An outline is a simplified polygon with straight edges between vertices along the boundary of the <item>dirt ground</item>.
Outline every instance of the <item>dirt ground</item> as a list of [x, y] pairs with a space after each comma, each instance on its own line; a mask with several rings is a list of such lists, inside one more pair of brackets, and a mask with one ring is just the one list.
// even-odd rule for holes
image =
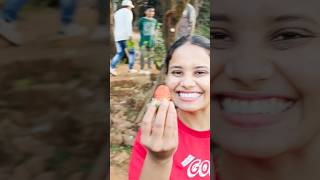
[[[139, 127], [138, 122], [136, 120], [138, 114], [144, 105], [147, 99], [146, 94], [151, 88], [155, 82], [156, 77], [159, 72], [155, 69], [153, 69], [153, 74], [149, 76], [137, 74], [128, 74], [128, 68], [126, 64], [121, 64], [117, 70], [119, 74], [118, 76], [110, 76], [110, 96], [111, 112], [110, 116], [111, 124], [110, 136], [111, 144], [110, 161], [111, 165], [110, 170], [111, 170], [110, 179], [119, 180], [128, 180], [128, 165], [130, 157], [131, 146], [134, 140], [137, 130]], [[139, 70], [139, 65], [135, 65], [135, 69]]]
[[[89, 42], [89, 34], [77, 38], [59, 39], [57, 33], [59, 26], [59, 12], [55, 9], [34, 9], [24, 11], [23, 10], [18, 28], [23, 34], [27, 44], [20, 47], [13, 47], [4, 41], [0, 39], [0, 84], [0, 117], [0, 135], [0, 180], [30, 179], [37, 180], [47, 179], [72, 180], [98, 179], [96, 174], [96, 161], [104, 146], [106, 138], [107, 118], [106, 110], [107, 106], [105, 88], [108, 76], [106, 72], [108, 60], [108, 43], [99, 43]], [[76, 21], [92, 30], [96, 22], [96, 10], [86, 7], [79, 7]]]
[[[26, 10], [22, 12], [21, 19], [18, 27], [23, 33], [26, 44], [20, 47], [12, 47], [6, 42], [0, 39], [0, 81], [1, 85], [0, 98], [0, 114], [3, 118], [0, 122], [1, 135], [0, 142], [0, 180], [19, 179], [27, 180], [32, 179], [37, 180], [48, 179], [71, 180], [100, 179], [91, 173], [96, 173], [96, 160], [103, 151], [108, 115], [106, 113], [108, 94], [105, 93], [106, 81], [109, 77], [107, 64], [112, 55], [113, 44], [90, 42], [89, 38], [90, 33], [79, 38], [59, 39], [57, 32], [59, 28], [59, 11], [55, 9], [44, 9]], [[151, 76], [136, 74], [128, 74], [126, 64], [121, 64], [118, 69], [120, 76], [110, 78], [110, 180], [122, 180], [127, 179], [127, 169], [131, 148], [139, 123], [135, 121], [137, 115], [145, 103], [147, 93], [152, 86], [158, 71], [154, 69]], [[86, 26], [91, 33], [96, 24], [96, 10], [82, 5], [78, 10], [76, 21], [80, 24]], [[137, 58], [135, 69], [139, 69]], [[136, 33], [134, 38], [138, 38]]]

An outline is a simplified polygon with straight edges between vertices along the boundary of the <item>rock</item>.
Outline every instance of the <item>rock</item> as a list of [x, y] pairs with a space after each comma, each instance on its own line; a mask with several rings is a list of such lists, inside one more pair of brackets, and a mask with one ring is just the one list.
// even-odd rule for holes
[[123, 134], [123, 142], [125, 145], [129, 145], [132, 146], [134, 142], [134, 136], [126, 134]]
[[123, 151], [123, 152], [117, 154], [113, 159], [114, 162], [117, 162], [115, 163], [119, 165], [121, 164], [128, 161], [130, 157], [130, 155], [126, 152]]
[[110, 140], [111, 144], [117, 145], [121, 145], [123, 142], [123, 138], [121, 134], [119, 133], [110, 133]]
[[120, 132], [126, 131], [132, 127], [134, 125], [132, 123], [125, 120], [121, 120], [123, 121], [119, 122], [119, 124], [115, 124], [115, 126], [118, 130], [119, 129]]
[[110, 179], [113, 180], [122, 180], [127, 179], [128, 175], [127, 176], [127, 172], [121, 171], [121, 169], [120, 169], [116, 166], [111, 166], [110, 169]]

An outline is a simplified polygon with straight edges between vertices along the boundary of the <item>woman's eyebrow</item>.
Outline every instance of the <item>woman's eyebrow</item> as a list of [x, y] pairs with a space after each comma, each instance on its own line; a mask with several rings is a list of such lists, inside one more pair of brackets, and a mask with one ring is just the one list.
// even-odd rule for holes
[[198, 69], [205, 68], [209, 69], [209, 67], [207, 66], [196, 66], [195, 69]]
[[169, 69], [175, 69], [173, 68], [182, 69], [182, 67], [180, 66], [170, 66]]
[[312, 18], [297, 14], [286, 14], [288, 15], [283, 15], [272, 18], [272, 22], [279, 23], [286, 22], [301, 21], [305, 21], [310, 23], [319, 24], [319, 22], [318, 22], [314, 19], [312, 19]]
[[231, 18], [223, 14], [213, 14], [212, 18], [213, 20], [213, 22], [218, 21], [231, 22]]

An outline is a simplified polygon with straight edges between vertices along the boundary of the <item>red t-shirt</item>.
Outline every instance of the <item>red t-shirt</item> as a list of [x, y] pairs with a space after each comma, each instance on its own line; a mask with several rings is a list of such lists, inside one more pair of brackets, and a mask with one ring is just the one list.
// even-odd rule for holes
[[[170, 180], [183, 180], [187, 179], [200, 180], [210, 180], [210, 130], [206, 131], [198, 131], [188, 128], [178, 117], [178, 128], [179, 142], [177, 150], [173, 157], [173, 164], [170, 177]], [[140, 143], [141, 133], [139, 129], [132, 151], [131, 158], [129, 166], [129, 180], [139, 180], [140, 175], [147, 152], [146, 148]]]

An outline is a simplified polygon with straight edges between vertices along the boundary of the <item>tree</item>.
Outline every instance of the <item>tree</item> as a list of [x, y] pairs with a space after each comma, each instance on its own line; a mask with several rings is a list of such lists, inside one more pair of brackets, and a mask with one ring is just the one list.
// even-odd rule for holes
[[163, 32], [165, 44], [166, 48], [168, 49], [173, 42], [175, 41], [176, 33], [174, 30], [176, 27], [176, 26], [180, 19], [184, 9], [189, 1], [190, 0], [164, 0], [160, 2], [162, 9], [164, 15]]

